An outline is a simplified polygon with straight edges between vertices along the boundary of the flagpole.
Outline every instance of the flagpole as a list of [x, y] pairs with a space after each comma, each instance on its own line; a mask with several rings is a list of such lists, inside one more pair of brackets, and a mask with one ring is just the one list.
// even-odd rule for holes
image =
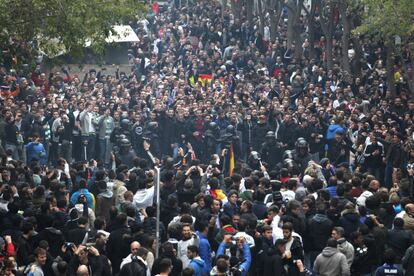
[[155, 258], [158, 258], [159, 256], [160, 240], [160, 169], [159, 167], [155, 167], [156, 173], [156, 209], [156, 251]]

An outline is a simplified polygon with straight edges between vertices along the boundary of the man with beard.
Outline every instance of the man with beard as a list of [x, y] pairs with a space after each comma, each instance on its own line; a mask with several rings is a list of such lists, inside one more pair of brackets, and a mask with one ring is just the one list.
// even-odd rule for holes
[[187, 250], [188, 246], [193, 245], [198, 246], [199, 243], [197, 235], [194, 234], [191, 230], [191, 226], [188, 224], [184, 224], [182, 230], [182, 238], [183, 239], [178, 242], [177, 251], [177, 257], [182, 261], [183, 265], [183, 269], [189, 266], [190, 260], [187, 255]]

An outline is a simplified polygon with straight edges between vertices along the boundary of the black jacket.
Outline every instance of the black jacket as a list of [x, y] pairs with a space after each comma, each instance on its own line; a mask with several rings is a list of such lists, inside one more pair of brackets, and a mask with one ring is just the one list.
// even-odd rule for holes
[[47, 227], [39, 233], [40, 237], [41, 240], [45, 240], [48, 242], [49, 246], [49, 252], [54, 258], [58, 256], [60, 252], [62, 246], [65, 240], [63, 233], [59, 230], [55, 228], [51, 227]]
[[129, 246], [130, 241], [128, 236], [131, 234], [130, 229], [125, 226], [122, 226], [112, 232], [109, 237], [107, 243], [107, 247], [108, 257], [111, 261], [114, 274], [118, 273], [122, 260], [128, 255], [130, 251]]
[[88, 231], [84, 228], [76, 227], [76, 228], [69, 231], [68, 230], [67, 237], [67, 241], [75, 243], [77, 246], [82, 243], [83, 240], [87, 232]]
[[345, 238], [349, 238], [351, 233], [357, 231], [360, 224], [360, 216], [355, 210], [347, 209], [342, 212], [342, 213], [341, 217], [340, 217], [338, 222], [339, 226], [343, 227], [345, 231]]
[[309, 249], [311, 251], [322, 251], [325, 246], [327, 241], [331, 235], [331, 233], [333, 226], [333, 222], [324, 214], [316, 214], [308, 221], [307, 232], [310, 238]]
[[146, 276], [147, 268], [147, 267], [141, 260], [137, 259], [133, 259], [132, 262], [125, 264], [120, 271], [120, 275], [125, 276]]
[[270, 129], [270, 127], [268, 123], [263, 123], [265, 124], [257, 123], [253, 128], [252, 146], [254, 150], [260, 151], [262, 145], [265, 141], [265, 138], [266, 134]]
[[410, 234], [410, 233], [403, 229], [395, 227], [394, 229], [390, 230], [388, 230], [387, 235], [387, 247], [392, 248], [396, 255], [396, 263], [400, 263], [403, 256], [412, 243], [412, 238]]
[[[103, 265], [101, 256], [95, 256], [89, 253], [88, 258], [88, 264], [87, 266], [89, 270], [91, 276], [99, 276], [104, 275], [103, 272]], [[76, 272], [79, 266], [81, 265], [79, 259], [77, 255], [73, 255], [73, 256], [69, 263], [68, 268], [68, 275], [77, 275]]]
[[267, 253], [267, 254], [264, 255], [264, 264], [263, 275], [278, 275], [283, 276], [287, 275], [286, 270], [285, 272], [283, 261], [279, 253], [276, 249], [272, 248], [270, 248]]

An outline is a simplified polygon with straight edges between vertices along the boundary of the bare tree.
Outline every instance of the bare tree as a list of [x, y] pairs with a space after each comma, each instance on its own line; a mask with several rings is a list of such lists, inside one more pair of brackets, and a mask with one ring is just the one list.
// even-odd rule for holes
[[295, 44], [295, 57], [299, 57], [301, 52], [301, 47], [302, 43], [300, 33], [301, 35], [301, 26], [300, 17], [302, 10], [304, 0], [285, 0], [286, 7], [288, 8], [288, 19], [287, 40], [287, 44], [289, 49], [294, 42]]
[[282, 13], [283, 4], [281, 0], [267, 0], [266, 3], [266, 8], [269, 14], [270, 20], [270, 38], [272, 42], [276, 39], [279, 23]]
[[319, 6], [320, 12], [320, 22], [321, 28], [326, 40], [326, 44], [325, 48], [327, 69], [330, 70], [333, 68], [333, 44], [334, 22], [334, 11], [337, 4], [336, 0], [315, 0], [315, 4]]

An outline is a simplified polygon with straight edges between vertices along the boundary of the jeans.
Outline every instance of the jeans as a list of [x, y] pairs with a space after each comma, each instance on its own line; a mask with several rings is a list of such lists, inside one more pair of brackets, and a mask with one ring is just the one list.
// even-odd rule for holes
[[7, 150], [11, 151], [12, 155], [12, 158], [15, 160], [26, 162], [26, 154], [25, 147], [22, 145], [20, 145], [10, 144], [6, 142], [5, 147], [6, 152]]
[[95, 142], [96, 136], [94, 135], [90, 135], [88, 136], [82, 136], [81, 139], [82, 143], [81, 160], [85, 160], [87, 161], [95, 158]]
[[56, 165], [59, 153], [59, 142], [51, 141], [49, 154], [49, 158], [48, 160], [51, 165], [54, 166]]
[[72, 162], [72, 141], [65, 140], [64, 139], [60, 145], [59, 143], [59, 156], [63, 157], [69, 164]]
[[110, 163], [110, 159], [112, 148], [112, 144], [110, 141], [109, 137], [105, 137], [107, 138], [100, 138], [98, 139], [99, 143], [99, 158], [98, 158], [104, 165], [108, 165]]
[[390, 188], [393, 186], [392, 179], [393, 168], [391, 163], [387, 163], [386, 165], [385, 172], [385, 177], [384, 181], [385, 187]]

